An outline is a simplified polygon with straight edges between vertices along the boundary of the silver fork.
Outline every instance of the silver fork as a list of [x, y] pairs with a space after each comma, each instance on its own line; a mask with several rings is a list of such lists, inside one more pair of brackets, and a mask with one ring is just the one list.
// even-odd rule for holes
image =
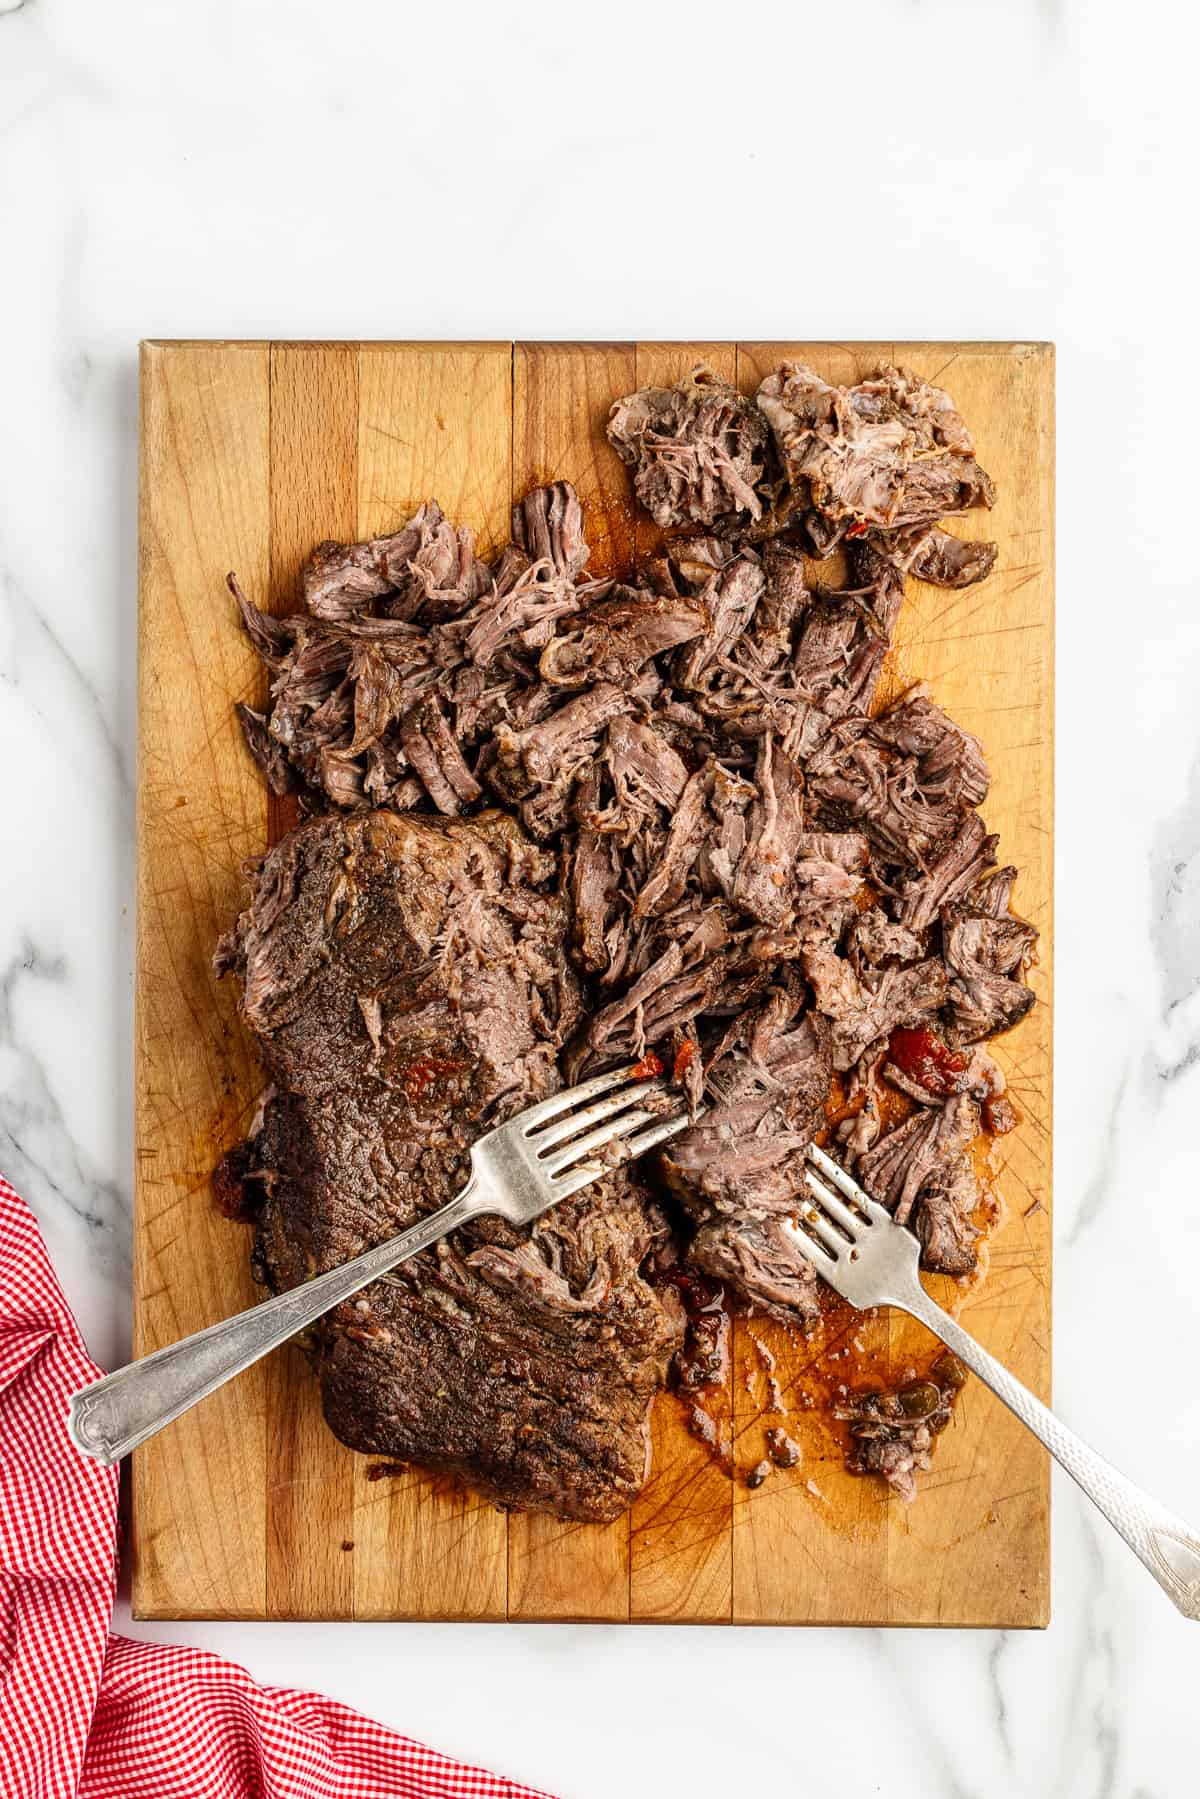
[[927, 1295], [918, 1278], [920, 1243], [815, 1144], [810, 1147], [806, 1181], [814, 1202], [801, 1206], [794, 1224], [783, 1226], [791, 1240], [832, 1287], [858, 1309], [891, 1304], [911, 1314], [936, 1334], [1030, 1429], [1108, 1519], [1185, 1616], [1200, 1620], [1200, 1538], [1188, 1525], [1153, 1500], [1083, 1442]]
[[470, 1149], [470, 1176], [460, 1195], [404, 1232], [316, 1278], [104, 1376], [71, 1396], [67, 1429], [80, 1452], [110, 1466], [239, 1373], [368, 1284], [476, 1216], [499, 1215], [516, 1225], [526, 1224], [611, 1170], [611, 1162], [596, 1159], [596, 1153], [617, 1145], [623, 1163], [669, 1140], [690, 1123], [686, 1112], [665, 1117], [644, 1102], [667, 1091], [666, 1083], [644, 1076], [637, 1065], [606, 1073], [536, 1104], [479, 1138]]

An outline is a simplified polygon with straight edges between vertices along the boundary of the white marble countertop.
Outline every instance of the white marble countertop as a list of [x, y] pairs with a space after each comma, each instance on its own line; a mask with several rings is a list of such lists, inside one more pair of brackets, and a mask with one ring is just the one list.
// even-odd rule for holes
[[[1196, 403], [1193, 282], [1196, 14], [1157, 0], [1132, 8], [1105, 0], [871, 0], [846, 8], [673, 6], [427, 8], [411, 20], [384, 0], [192, 0], [0, 0], [0, 208], [5, 382], [0, 430], [0, 1166], [34, 1207], [97, 1358], [121, 1357], [129, 1337], [136, 397], [136, 340], [163, 337], [1007, 337], [1057, 340], [1059, 377], [1056, 1402], [1066, 1417], [1168, 1503], [1200, 1520], [1200, 1389], [1194, 1373], [1200, 1153], [1187, 1134], [1200, 1102], [1200, 610], [1190, 547]], [[1065, 1480], [1055, 1480], [1053, 1623], [1046, 1634], [575, 1628], [184, 1624], [121, 1627], [221, 1648], [265, 1680], [323, 1688], [437, 1745], [580, 1799], [753, 1788], [917, 1795], [1164, 1799], [1195, 1791], [1197, 1636]]]

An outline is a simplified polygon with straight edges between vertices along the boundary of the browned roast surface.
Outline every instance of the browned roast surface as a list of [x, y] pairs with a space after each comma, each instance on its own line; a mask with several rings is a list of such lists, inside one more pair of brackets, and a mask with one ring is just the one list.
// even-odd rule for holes
[[[243, 1015], [257, 1037], [270, 1088], [249, 1152], [248, 1194], [258, 1199], [257, 1257], [269, 1285], [284, 1289], [353, 1256], [451, 1198], [465, 1182], [473, 1137], [559, 1085], [554, 1054], [579, 1017], [579, 988], [564, 955], [566, 920], [559, 899], [539, 889], [554, 872], [554, 856], [530, 846], [512, 820], [488, 812], [470, 823], [376, 812], [314, 818], [282, 841], [253, 873], [253, 899], [218, 955], [243, 978]], [[610, 1519], [629, 1505], [647, 1474], [646, 1411], [681, 1335], [677, 1309], [638, 1274], [659, 1224], [634, 1182], [618, 1173], [564, 1203], [526, 1232], [482, 1219], [372, 1286], [324, 1320], [314, 1347], [328, 1423], [350, 1447], [447, 1471], [498, 1501], [582, 1519]]]

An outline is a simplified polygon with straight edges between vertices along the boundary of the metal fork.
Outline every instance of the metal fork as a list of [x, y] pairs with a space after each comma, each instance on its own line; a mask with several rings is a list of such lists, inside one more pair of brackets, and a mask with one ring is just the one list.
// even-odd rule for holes
[[528, 1223], [611, 1170], [612, 1162], [597, 1159], [597, 1153], [616, 1145], [623, 1163], [669, 1140], [691, 1122], [686, 1112], [665, 1117], [644, 1102], [667, 1091], [666, 1083], [650, 1078], [639, 1064], [604, 1074], [535, 1104], [480, 1138], [470, 1148], [470, 1176], [460, 1195], [404, 1232], [312, 1280], [104, 1376], [71, 1396], [67, 1429], [79, 1451], [110, 1466], [218, 1388], [369, 1283], [481, 1214], [500, 1215], [516, 1226]]
[[920, 1243], [815, 1144], [809, 1148], [806, 1181], [814, 1202], [803, 1205], [794, 1224], [783, 1226], [790, 1239], [834, 1289], [858, 1309], [888, 1304], [905, 1310], [933, 1331], [1030, 1429], [1108, 1519], [1185, 1616], [1200, 1620], [1200, 1535], [1152, 1499], [1083, 1442], [927, 1295], [918, 1278]]

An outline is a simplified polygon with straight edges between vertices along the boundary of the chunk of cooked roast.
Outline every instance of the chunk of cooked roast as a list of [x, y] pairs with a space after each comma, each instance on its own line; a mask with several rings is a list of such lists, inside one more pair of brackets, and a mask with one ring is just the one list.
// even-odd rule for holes
[[394, 618], [434, 620], [457, 613], [488, 590], [488, 569], [474, 554], [474, 537], [469, 527], [454, 527], [445, 517], [436, 501], [430, 500], [396, 533], [357, 544], [322, 543], [306, 562], [302, 575], [305, 604], [312, 616], [336, 622], [358, 616], [373, 602], [382, 601], [382, 615]]
[[541, 677], [556, 687], [579, 688], [599, 680], [620, 681], [634, 675], [655, 656], [703, 634], [709, 621], [702, 606], [683, 599], [658, 596], [621, 586], [609, 597], [582, 613], [578, 623], [558, 631], [543, 650], [538, 664]]
[[578, 499], [567, 483], [532, 491], [517, 510], [522, 544], [507, 549], [490, 572], [475, 556], [471, 531], [450, 525], [435, 502], [430, 501], [397, 533], [357, 545], [321, 544], [304, 567], [305, 612], [280, 620], [259, 612], [230, 578], [246, 632], [272, 672], [270, 708], [266, 715], [246, 706], [239, 712], [248, 746], [276, 792], [299, 786], [313, 799], [351, 808], [365, 801], [406, 809], [424, 802], [446, 813], [479, 799], [480, 768], [499, 724], [519, 729], [533, 724], [549, 704], [536, 666], [558, 623], [608, 588], [575, 584], [587, 554]]
[[962, 1274], [975, 1266], [978, 1231], [973, 1218], [982, 1198], [969, 1151], [982, 1130], [980, 1106], [968, 1092], [960, 1092], [927, 1104], [853, 1156], [855, 1178], [903, 1224], [910, 1223], [922, 1242], [922, 1263], [933, 1271]]
[[889, 643], [865, 612], [857, 596], [845, 598], [835, 594], [822, 597], [808, 608], [792, 657], [793, 676], [805, 699], [834, 719], [849, 713], [865, 711], [872, 695]]
[[235, 708], [247, 747], [273, 793], [281, 796], [296, 790], [300, 785], [300, 781], [280, 741], [271, 735], [267, 718], [244, 703], [238, 703]]
[[[581, 990], [565, 956], [566, 909], [546, 885], [555, 860], [526, 842], [511, 819], [490, 812], [469, 823], [374, 812], [311, 820], [283, 840], [252, 874], [251, 902], [219, 952], [219, 967], [240, 977], [243, 1017], [259, 1044], [269, 1096], [241, 1164], [243, 1186], [256, 1195], [257, 1257], [269, 1285], [282, 1291], [357, 1255], [451, 1198], [465, 1182], [472, 1139], [560, 1084], [555, 1055], [580, 1014]], [[525, 1230], [488, 1217], [461, 1229], [321, 1319], [312, 1348], [329, 1425], [351, 1447], [453, 1473], [498, 1502], [586, 1520], [612, 1518], [628, 1505], [646, 1478], [646, 1411], [682, 1334], [677, 1306], [645, 1283], [639, 1270], [663, 1224], [641, 1187], [620, 1171], [592, 1185]]]
[[[988, 774], [979, 740], [949, 719], [920, 689], [915, 689], [875, 719], [849, 719], [809, 761], [808, 777], [815, 818], [826, 824], [862, 831], [872, 842], [876, 862], [884, 869], [905, 870], [906, 905], [927, 924], [936, 915], [944, 885], [971, 884], [982, 868], [943, 860], [966, 831], [962, 847], [974, 846], [980, 855], [985, 835], [973, 810], [987, 794]], [[930, 886], [931, 871], [937, 869], [936, 882]]]
[[400, 740], [410, 766], [422, 782], [436, 809], [443, 814], [456, 815], [463, 805], [480, 799], [483, 790], [472, 774], [450, 729], [442, 706], [436, 694], [430, 694], [400, 720]]
[[[847, 1166], [877, 1198], [912, 1226], [922, 1243], [922, 1265], [939, 1273], [962, 1274], [976, 1266], [979, 1229], [976, 1220], [982, 1197], [972, 1148], [982, 1129], [998, 1136], [1013, 1128], [1017, 1119], [1005, 1095], [1006, 1081], [999, 1066], [979, 1043], [968, 1049], [955, 1049], [948, 1007], [935, 1023], [898, 1029], [866, 1050], [850, 1077], [849, 1094], [859, 1108], [840, 1122], [834, 1137]], [[917, 1108], [885, 1131], [882, 1118], [894, 1115], [896, 1091]]]
[[974, 1043], [1012, 1027], [1030, 1010], [1036, 1000], [1033, 992], [1016, 977], [1031, 953], [1038, 935], [1031, 925], [1010, 915], [995, 916], [971, 905], [950, 903], [941, 913], [943, 954], [950, 976], [948, 1003], [951, 1041], [962, 1044]]
[[632, 918], [627, 924], [628, 939], [614, 962], [621, 975], [619, 995], [601, 1005], [568, 1053], [566, 1065], [569, 1078], [575, 1080], [593, 1064], [599, 1065], [624, 1057], [640, 1058], [649, 1047], [665, 1043], [700, 1015], [732, 1001], [746, 981], [737, 975], [753, 962], [753, 945], [744, 948], [739, 956], [728, 948], [729, 936], [720, 907], [687, 908], [638, 930]]
[[912, 575], [928, 584], [948, 588], [964, 588], [985, 579], [994, 567], [999, 549], [994, 542], [961, 540], [935, 524], [926, 523], [893, 529], [872, 528], [851, 540], [856, 567], [866, 583], [886, 563], [902, 577]]
[[548, 561], [556, 575], [573, 582], [588, 562], [589, 549], [584, 537], [582, 509], [575, 490], [569, 482], [555, 482], [549, 485], [532, 488], [512, 510], [512, 542], [533, 563]]
[[709, 525], [730, 514], [755, 521], [763, 509], [756, 485], [763, 475], [768, 434], [764, 421], [751, 402], [701, 364], [672, 388], [644, 388], [613, 403], [607, 433], [620, 458], [632, 468], [635, 493], [657, 524], [665, 528], [689, 523]]
[[998, 551], [996, 543], [963, 540], [935, 527], [923, 528], [909, 567], [912, 574], [924, 582], [944, 588], [959, 589], [978, 583], [990, 574], [996, 562]]
[[959, 807], [978, 807], [986, 798], [990, 779], [982, 745], [977, 737], [952, 721], [929, 697], [925, 688], [920, 686], [909, 691], [873, 722], [871, 734], [874, 742], [913, 762], [913, 786], [927, 804], [939, 803]]
[[951, 901], [968, 892], [994, 863], [998, 838], [988, 834], [978, 812], [960, 813], [956, 834], [932, 864], [921, 872], [901, 879], [896, 910], [897, 920], [915, 931], [927, 927]]
[[813, 1323], [820, 1315], [820, 1283], [812, 1262], [796, 1250], [784, 1218], [772, 1216], [761, 1217], [751, 1214], [736, 1218], [713, 1217], [697, 1226], [688, 1250], [688, 1262], [750, 1300], [757, 1310], [787, 1322]]
[[607, 728], [599, 758], [590, 775], [586, 791], [582, 784], [575, 805], [575, 818], [584, 829], [614, 837], [621, 847], [629, 847], [662, 814], [671, 814], [680, 801], [689, 780], [689, 769], [658, 722], [622, 715], [613, 719]]
[[915, 1219], [915, 1230], [922, 1244], [921, 1265], [933, 1271], [956, 1275], [968, 1273], [976, 1267], [979, 1230], [972, 1217], [981, 1202], [978, 1181], [968, 1156], [964, 1153], [937, 1168], [927, 1179], [922, 1191]]
[[780, 923], [796, 905], [797, 853], [804, 834], [803, 775], [798, 765], [773, 740], [769, 730], [761, 738], [755, 774], [757, 794], [747, 820], [747, 839], [733, 884], [733, 897], [738, 906], [762, 924]]
[[749, 1017], [708, 1069], [709, 1112], [663, 1152], [662, 1165], [670, 1188], [699, 1226], [688, 1253], [705, 1271], [730, 1282], [765, 1311], [812, 1318], [818, 1314], [817, 1282], [812, 1266], [781, 1227], [790, 1219], [805, 1188], [806, 1150], [823, 1121], [831, 1074], [828, 1034], [821, 1020], [804, 1011], [800, 988], [793, 981]]
[[751, 626], [757, 605], [765, 590], [766, 580], [760, 557], [748, 549], [714, 567], [706, 582], [696, 590], [695, 596], [705, 612], [707, 622], [703, 634], [698, 633], [673, 657], [671, 673], [674, 684], [685, 692], [710, 688], [724, 661]]
[[831, 1023], [830, 1040], [834, 1069], [848, 1071], [872, 1044], [891, 1035], [894, 1030], [933, 1016], [944, 1006], [947, 996], [947, 974], [941, 959], [933, 956], [906, 966], [884, 967], [870, 986], [856, 973], [852, 962], [827, 941], [806, 949], [801, 961], [813, 990], [815, 1008]]
[[612, 718], [633, 709], [633, 700], [626, 690], [608, 681], [589, 687], [534, 724], [517, 731], [500, 726], [496, 733], [497, 758], [488, 775], [499, 795], [512, 801], [532, 794], [538, 786], [568, 786], [597, 756], [600, 734]]
[[847, 960], [862, 986], [871, 993], [877, 992], [888, 970], [917, 962], [925, 955], [925, 943], [921, 935], [891, 921], [881, 907], [874, 905], [859, 910], [851, 925], [846, 942]]
[[889, 528], [928, 522], [994, 501], [994, 484], [975, 460], [971, 435], [945, 392], [904, 370], [884, 366], [873, 376], [849, 388], [828, 384], [805, 364], [785, 363], [759, 386], [756, 402], [769, 424], [797, 504], [811, 507], [835, 524], [845, 521]]

